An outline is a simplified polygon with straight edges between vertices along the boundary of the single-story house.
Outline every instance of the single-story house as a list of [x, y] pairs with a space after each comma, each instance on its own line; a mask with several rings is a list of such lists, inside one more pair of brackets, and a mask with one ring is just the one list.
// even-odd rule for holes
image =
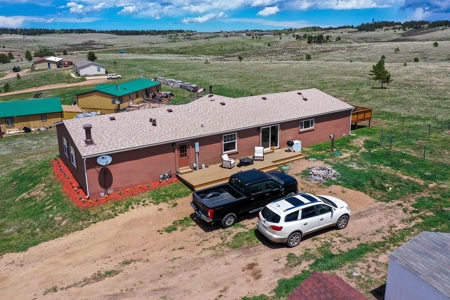
[[151, 94], [160, 90], [161, 83], [144, 78], [140, 78], [135, 80], [121, 83], [111, 84], [101, 84], [97, 86], [91, 91], [79, 94], [77, 94], [77, 100], [78, 104], [83, 111], [88, 112], [96, 111], [105, 114], [114, 113], [126, 108], [132, 104], [140, 103], [145, 98], [150, 99]]
[[50, 127], [54, 125], [54, 123], [62, 121], [63, 117], [63, 111], [60, 98], [45, 98], [41, 99], [21, 100], [0, 102], [0, 125], [3, 133], [11, 133], [20, 132], [25, 126], [31, 130], [43, 127]]
[[442, 300], [446, 300], [450, 299], [450, 233], [430, 232], [421, 232], [415, 237], [394, 251], [389, 256], [389, 263], [385, 297], [386, 300], [421, 300], [425, 299]]
[[314, 272], [305, 280], [288, 296], [287, 300], [362, 300], [366, 300], [368, 299], [338, 276], [318, 272]]
[[33, 64], [34, 68], [37, 69], [42, 69], [57, 68], [62, 66], [63, 62], [63, 58], [52, 56], [48, 57], [41, 57], [34, 61]]
[[79, 106], [75, 105], [62, 105], [63, 113], [63, 118], [64, 120], [71, 119], [80, 114], [83, 113], [83, 112]]
[[74, 63], [74, 71], [80, 75], [81, 76], [99, 75], [103, 75], [107, 72], [106, 71], [105, 67], [101, 64], [92, 61], [86, 60], [81, 60], [79, 61]]
[[[192, 167], [197, 158], [200, 164], [211, 165], [219, 162], [222, 154], [226, 153], [233, 156], [248, 156], [253, 154], [255, 146], [272, 147], [284, 147], [289, 140], [300, 140], [304, 147], [329, 140], [332, 133], [337, 138], [350, 135], [351, 118], [353, 106], [316, 89], [304, 90], [238, 98], [232, 98], [210, 94], [188, 104], [162, 107], [98, 116], [87, 119], [66, 120], [56, 125], [60, 156], [88, 196], [97, 197], [106, 190], [113, 191], [158, 179], [161, 174], [170, 170], [174, 173], [182, 168]], [[107, 167], [107, 176], [99, 175], [97, 158], [109, 155], [113, 160]]]

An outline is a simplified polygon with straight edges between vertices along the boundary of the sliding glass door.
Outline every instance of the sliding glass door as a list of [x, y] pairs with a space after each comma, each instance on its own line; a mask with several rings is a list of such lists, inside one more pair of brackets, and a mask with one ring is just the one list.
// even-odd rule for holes
[[275, 148], [279, 147], [279, 125], [272, 125], [274, 126], [264, 127], [261, 130], [261, 146], [262, 146], [266, 149], [270, 148], [272, 146], [277, 147]]

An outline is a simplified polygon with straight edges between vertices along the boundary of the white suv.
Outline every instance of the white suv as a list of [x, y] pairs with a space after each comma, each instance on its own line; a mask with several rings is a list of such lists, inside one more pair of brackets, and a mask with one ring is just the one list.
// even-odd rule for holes
[[121, 75], [112, 73], [113, 74], [108, 74], [107, 77], [107, 79], [121, 79]]
[[268, 204], [258, 213], [257, 229], [271, 241], [281, 243], [286, 243], [288, 247], [294, 247], [299, 245], [302, 237], [303, 236], [324, 228], [334, 226], [338, 229], [342, 229], [347, 226], [351, 215], [351, 211], [347, 204], [342, 200], [332, 196], [320, 195], [316, 196], [306, 193], [302, 193], [286, 197]]

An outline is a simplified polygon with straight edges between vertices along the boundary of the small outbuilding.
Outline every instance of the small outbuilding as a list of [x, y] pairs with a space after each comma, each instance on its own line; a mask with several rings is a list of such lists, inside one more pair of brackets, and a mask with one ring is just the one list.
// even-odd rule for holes
[[393, 252], [389, 256], [389, 265], [385, 296], [385, 300], [421, 300], [425, 299], [442, 300], [450, 300], [450, 233], [430, 232], [422, 232], [415, 237]]
[[304, 281], [288, 296], [287, 300], [366, 300], [368, 299], [338, 276], [318, 272], [314, 272]]
[[63, 118], [64, 120], [71, 119], [75, 118], [75, 117], [83, 112], [79, 106], [75, 105], [62, 105], [63, 111]]
[[100, 75], [104, 75], [106, 71], [105, 66], [96, 62], [91, 61], [87, 60], [83, 60], [76, 62], [74, 65], [74, 69], [76, 73], [77, 73], [81, 76]]

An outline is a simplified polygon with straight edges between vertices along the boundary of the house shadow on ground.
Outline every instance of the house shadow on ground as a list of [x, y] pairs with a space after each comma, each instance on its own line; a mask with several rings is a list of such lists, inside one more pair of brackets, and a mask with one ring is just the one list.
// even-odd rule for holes
[[386, 283], [370, 291], [374, 298], [378, 300], [384, 300], [385, 298]]

